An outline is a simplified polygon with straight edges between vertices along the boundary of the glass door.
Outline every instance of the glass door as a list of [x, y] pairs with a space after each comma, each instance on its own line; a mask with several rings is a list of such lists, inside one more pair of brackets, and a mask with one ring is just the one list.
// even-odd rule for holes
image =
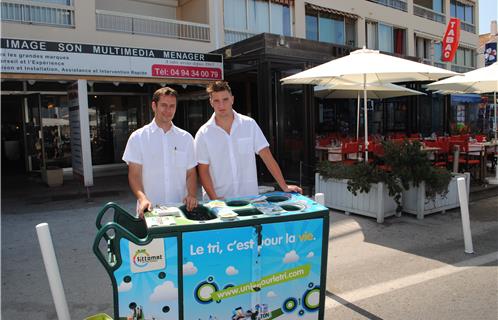
[[41, 129], [41, 111], [40, 113], [41, 98], [40, 94], [32, 94], [27, 96], [27, 104], [25, 107], [25, 112], [26, 148], [26, 155], [28, 167], [28, 172], [39, 171], [45, 165], [44, 158], [43, 132]]
[[43, 148], [44, 160], [47, 167], [71, 167], [71, 161], [70, 135], [69, 118], [69, 111], [67, 103], [67, 96], [43, 95], [40, 100], [40, 108], [41, 120], [43, 131]]

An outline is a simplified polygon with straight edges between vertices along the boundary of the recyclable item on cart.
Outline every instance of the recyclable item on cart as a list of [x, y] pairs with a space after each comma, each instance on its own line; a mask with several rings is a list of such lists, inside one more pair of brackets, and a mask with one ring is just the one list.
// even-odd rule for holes
[[264, 214], [269, 215], [279, 215], [286, 212], [282, 207], [276, 204], [268, 202], [264, 203], [255, 203], [253, 204], [256, 209]]
[[181, 212], [179, 208], [176, 206], [168, 206], [162, 205], [164, 206], [159, 206], [155, 208], [152, 209], [153, 213], [155, 213], [160, 216], [173, 216], [177, 217], [181, 216]]
[[113, 320], [110, 316], [104, 313], [100, 313], [86, 318], [83, 320]]
[[220, 208], [214, 208], [213, 210], [217, 215], [219, 218], [224, 219], [230, 220], [234, 219], [238, 217], [238, 214], [228, 207], [222, 207]]
[[213, 200], [203, 205], [209, 208], [216, 208], [221, 207], [225, 207], [228, 205], [223, 201], [217, 200]]
[[174, 217], [172, 216], [151, 216], [153, 217], [149, 217], [146, 219], [147, 227], [149, 228], [154, 227], [169, 226], [176, 225], [176, 221]]

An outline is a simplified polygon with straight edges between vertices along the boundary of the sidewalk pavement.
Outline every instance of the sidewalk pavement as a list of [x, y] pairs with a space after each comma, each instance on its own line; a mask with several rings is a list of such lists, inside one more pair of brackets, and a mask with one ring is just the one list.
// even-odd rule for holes
[[[373, 219], [331, 211], [330, 236], [327, 275], [326, 319], [496, 319], [498, 312], [498, 187], [471, 188], [470, 214], [475, 254], [464, 254], [460, 210], [437, 213], [419, 220], [410, 215], [389, 218], [381, 225]], [[2, 315], [4, 319], [55, 319], [56, 315], [34, 227], [39, 223], [47, 222], [50, 227], [72, 319], [81, 319], [100, 312], [113, 313], [111, 284], [109, 277], [92, 252], [91, 247], [96, 232], [95, 216], [106, 202], [114, 201], [132, 212], [136, 203], [128, 187], [126, 176], [95, 178], [95, 186], [91, 191], [91, 201], [87, 202], [85, 189], [76, 181], [64, 181], [64, 186], [56, 188], [45, 187], [37, 178], [14, 179], [2, 178]]]

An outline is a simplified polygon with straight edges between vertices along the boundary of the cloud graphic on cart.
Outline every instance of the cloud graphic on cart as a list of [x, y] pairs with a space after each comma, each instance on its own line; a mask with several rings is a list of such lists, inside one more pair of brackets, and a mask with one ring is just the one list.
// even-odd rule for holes
[[266, 296], [269, 298], [273, 298], [277, 297], [277, 294], [273, 291], [269, 291]]
[[124, 292], [128, 291], [132, 288], [132, 284], [131, 282], [125, 283], [127, 282], [122, 281], [119, 286], [118, 288], [118, 292]]
[[283, 262], [286, 263], [290, 263], [297, 262], [299, 260], [299, 256], [296, 252], [295, 250], [291, 250], [290, 252], [286, 253], [283, 259]]
[[226, 274], [230, 276], [237, 275], [239, 273], [239, 269], [238, 271], [235, 267], [232, 266], [230, 266], [226, 268]]
[[183, 265], [183, 275], [194, 275], [196, 274], [198, 270], [195, 266], [193, 262], [187, 262], [187, 263]]
[[155, 287], [153, 292], [150, 296], [149, 298], [151, 302], [157, 302], [165, 300], [176, 300], [178, 297], [178, 289], [177, 289], [172, 281], [167, 281], [162, 284], [156, 287]]
[[311, 251], [307, 254], [306, 258], [310, 259], [314, 257], [314, 253]]

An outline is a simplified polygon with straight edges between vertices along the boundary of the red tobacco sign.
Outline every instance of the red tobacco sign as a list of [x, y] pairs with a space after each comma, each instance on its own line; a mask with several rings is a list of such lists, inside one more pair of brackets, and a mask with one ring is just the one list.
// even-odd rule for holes
[[460, 20], [457, 18], [451, 18], [448, 24], [446, 32], [442, 42], [442, 61], [449, 62], [453, 61], [456, 52], [458, 47], [460, 36]]

